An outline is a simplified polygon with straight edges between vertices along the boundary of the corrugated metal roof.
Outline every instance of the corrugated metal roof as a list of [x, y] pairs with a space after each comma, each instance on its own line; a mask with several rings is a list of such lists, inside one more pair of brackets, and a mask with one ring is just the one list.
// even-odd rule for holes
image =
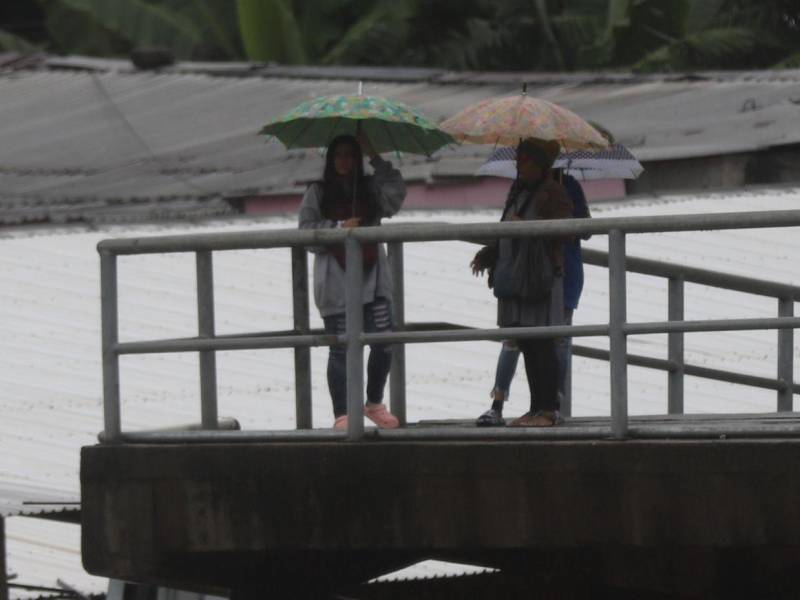
[[[80, 527], [76, 525], [50, 522], [39, 519], [20, 517], [13, 517], [6, 520], [5, 524], [7, 540], [7, 572], [16, 576], [10, 583], [64, 590], [63, 583], [85, 595], [106, 593], [108, 585], [108, 579], [92, 576], [85, 572], [81, 564], [80, 547]], [[9, 591], [9, 595], [12, 600], [29, 600], [55, 595], [44, 591], [24, 590], [12, 586]]]
[[[134, 72], [126, 61], [71, 58], [46, 60], [44, 71], [0, 71], [0, 136], [11, 141], [0, 149], [0, 218], [19, 223], [27, 217], [18, 207], [26, 202], [129, 202], [142, 199], [213, 198], [298, 191], [305, 180], [318, 176], [322, 164], [318, 151], [285, 151], [279, 143], [266, 143], [256, 133], [260, 126], [305, 99], [322, 94], [354, 92], [357, 79], [369, 80], [366, 91], [411, 103], [436, 120], [484, 98], [516, 92], [522, 81], [529, 81], [529, 93], [557, 102], [605, 125], [642, 160], [668, 159], [751, 151], [800, 142], [800, 71], [762, 72], [684, 76], [647, 76], [618, 74], [449, 73], [437, 70], [354, 67], [284, 67], [241, 64], [179, 65], [160, 73]], [[410, 180], [433, 182], [437, 177], [464, 176], [487, 154], [487, 148], [474, 146], [443, 150], [434, 162], [411, 156], [402, 159]]]
[[498, 569], [459, 563], [451, 563], [435, 560], [425, 560], [405, 568], [376, 578], [367, 582], [368, 584], [436, 578], [452, 576], [474, 575], [490, 573], [499, 571]]
[[[273, 218], [251, 221], [234, 220], [167, 226], [118, 226], [5, 230], [0, 238], [0, 355], [0, 514], [25, 512], [23, 501], [70, 501], [79, 495], [79, 447], [95, 443], [102, 424], [97, 241], [110, 237], [294, 227], [294, 220]], [[780, 229], [628, 236], [629, 254], [800, 285], [800, 239], [793, 230]], [[192, 255], [120, 257], [120, 337], [121, 341], [196, 335], [195, 267]], [[487, 343], [415, 345], [407, 350], [409, 420], [476, 417], [487, 406], [498, 345]], [[473, 279], [467, 266], [476, 248], [464, 242], [408, 245], [405, 256], [408, 321], [446, 321], [481, 327], [494, 327], [495, 303], [484, 282]], [[274, 250], [215, 253], [216, 322], [219, 334], [291, 328], [291, 281], [288, 250]], [[293, 358], [290, 350], [218, 352], [219, 414], [236, 417], [245, 429], [293, 428]], [[199, 421], [197, 358], [191, 354], [170, 354], [161, 356], [126, 356], [121, 359], [122, 416], [125, 430], [150, 429]], [[800, 188], [699, 196], [674, 196], [594, 206], [595, 216], [693, 213], [800, 208]], [[687, 362], [770, 377], [776, 371], [776, 335], [774, 331], [686, 334]], [[754, 412], [775, 410], [775, 393], [687, 377], [686, 406], [687, 412]], [[776, 316], [777, 301], [686, 284], [686, 315], [688, 319]], [[574, 415], [609, 415], [607, 363], [574, 358]], [[629, 279], [628, 312], [630, 321], [652, 321], [666, 316], [666, 281], [632, 274]], [[666, 410], [666, 374], [631, 367], [629, 386], [630, 414], [663, 414]], [[607, 271], [587, 266], [586, 286], [575, 323], [607, 322], [608, 300]], [[328, 427], [332, 419], [325, 379], [326, 350], [313, 349], [314, 426]], [[497, 220], [496, 212], [408, 213], [397, 219], [466, 222]], [[665, 335], [631, 336], [629, 352], [666, 358]], [[514, 382], [508, 414], [523, 413], [527, 405], [524, 376]], [[605, 236], [595, 236], [587, 246], [604, 248]], [[800, 380], [800, 353], [795, 353], [795, 378]], [[589, 339], [583, 342], [604, 347], [605, 339]], [[312, 308], [312, 327], [322, 324]]]

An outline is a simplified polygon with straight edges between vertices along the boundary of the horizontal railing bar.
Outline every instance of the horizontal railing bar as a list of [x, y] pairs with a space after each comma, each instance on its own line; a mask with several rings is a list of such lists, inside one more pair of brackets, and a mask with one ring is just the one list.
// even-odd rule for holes
[[165, 432], [151, 431], [123, 432], [120, 438], [123, 443], [233, 443], [309, 441], [346, 441], [347, 437], [346, 432], [329, 429], [279, 430], [267, 431], [263, 430], [225, 431], [206, 430], [200, 431], [181, 431]]
[[[513, 427], [481, 428], [472, 426], [418, 427], [383, 430], [368, 428], [364, 433], [364, 439], [382, 440], [399, 442], [475, 440], [524, 441], [581, 440], [611, 440], [611, 426], [603, 423], [584, 425], [575, 424], [563, 427], [549, 428], [519, 428]], [[302, 442], [347, 442], [346, 432], [324, 429], [326, 430], [241, 431], [124, 432], [120, 435], [123, 443], [165, 444], [204, 443], [210, 444]], [[800, 436], [800, 423], [774, 423], [756, 424], [743, 420], [739, 422], [702, 423], [630, 424], [627, 438], [636, 439], [719, 439], [780, 438]]]
[[[686, 364], [683, 372], [688, 375], [731, 383], [766, 389], [781, 391], [786, 388], [786, 383], [780, 380], [728, 371]], [[627, 361], [629, 365], [656, 369], [668, 372], [675, 368], [675, 364], [668, 360], [632, 354], [628, 354]], [[607, 350], [579, 345], [572, 345], [572, 351], [574, 355], [588, 358], [609, 361], [609, 351]], [[793, 393], [800, 394], [800, 384], [792, 384]]]
[[[800, 302], [800, 287], [736, 275], [691, 267], [665, 262], [628, 256], [626, 260], [626, 271], [636, 273], [669, 278], [682, 277], [688, 282], [736, 291], [778, 298], [789, 298]], [[604, 267], [608, 267], [608, 252], [587, 248], [582, 248], [582, 256], [584, 263]]]
[[711, 320], [679, 321], [629, 323], [624, 325], [625, 334], [632, 335], [654, 334], [673, 332], [699, 332], [771, 329], [791, 329], [800, 328], [800, 317], [786, 317], [780, 318], [731, 319]]
[[[608, 335], [608, 326], [604, 324], [593, 325], [530, 327], [512, 327], [488, 329], [475, 328], [427, 330], [361, 334], [361, 339], [365, 344], [382, 343], [406, 343], [481, 341], [499, 341], [516, 338], [591, 337]], [[119, 355], [154, 353], [168, 353], [207, 350], [234, 350], [330, 346], [344, 343], [344, 339], [333, 335], [280, 335], [246, 336], [239, 337], [187, 338], [117, 343], [112, 349]], [[765, 329], [800, 328], [800, 317], [778, 318], [648, 322], [644, 323], [627, 323], [624, 328], [627, 335], [663, 333], [671, 331], [696, 332]]]
[[800, 225], [800, 210], [707, 214], [622, 217], [462, 224], [421, 223], [388, 225], [347, 229], [318, 229], [310, 230], [288, 229], [112, 239], [100, 241], [97, 250], [117, 255], [197, 251], [202, 250], [231, 250], [339, 244], [352, 237], [362, 242], [410, 242], [512, 238], [532, 236], [578, 236], [584, 234], [606, 234], [612, 230], [630, 233], [783, 227]]
[[525, 338], [584, 337], [604, 336], [608, 335], [608, 325], [594, 325], [531, 327], [510, 327], [489, 329], [439, 330], [416, 332], [405, 331], [401, 332], [369, 333], [362, 334], [361, 338], [366, 344], [389, 343], [406, 343], [477, 341], [500, 341], [508, 339]]
[[[446, 428], [433, 431], [415, 428], [404, 428], [392, 430], [379, 430], [370, 428], [364, 431], [364, 439], [383, 439], [395, 441], [409, 440], [486, 439], [516, 440], [523, 439], [599, 439], [610, 437], [610, 426], [594, 426], [573, 431], [562, 428]], [[125, 443], [223, 443], [272, 442], [316, 442], [347, 441], [346, 432], [327, 430], [259, 431], [244, 431], [140, 432], [122, 433], [121, 440]]]
[[[159, 434], [162, 433], [170, 433], [190, 431], [203, 431], [204, 427], [202, 423], [189, 423], [191, 424], [178, 425], [148, 430], [147, 433]], [[241, 431], [240, 423], [235, 418], [227, 417], [220, 417], [217, 422], [214, 430], [225, 431]], [[97, 438], [100, 443], [105, 443], [109, 440], [103, 431], [98, 434]]]
[[[308, 335], [297, 335], [291, 330], [250, 333], [224, 334], [209, 338], [194, 337], [119, 343], [112, 348], [119, 355], [127, 354], [172, 353], [205, 350], [238, 350], [328, 346], [344, 344], [345, 340], [334, 335], [324, 333], [322, 328], [311, 329]], [[446, 322], [421, 322], [407, 324], [404, 329], [408, 331], [453, 330], [471, 330], [471, 328]]]
[[[403, 332], [363, 333], [362, 338], [365, 343], [408, 343], [501, 340], [513, 338], [585, 337], [608, 335], [608, 325], [593, 325], [532, 327], [511, 327], [491, 329], [473, 329], [453, 331]], [[698, 332], [705, 331], [719, 331], [749, 329], [767, 329], [796, 328], [800, 327], [800, 317], [785, 318], [708, 320], [694, 321], [671, 321], [639, 323], [629, 323], [624, 326], [625, 333], [629, 335], [639, 334], [666, 333], [670, 331]]]
[[98, 250], [118, 255], [126, 255], [181, 252], [193, 252], [201, 250], [216, 251], [308, 246], [320, 246], [343, 243], [349, 234], [347, 229], [283, 229], [180, 235], [109, 239], [100, 241], [97, 246]]
[[[488, 428], [443, 428], [435, 430], [424, 428], [380, 430], [373, 433], [376, 438], [395, 441], [408, 440], [429, 440], [492, 439], [509, 440], [606, 439], [611, 437], [611, 425], [572, 426], [557, 428], [493, 428], [487, 432]], [[800, 436], [800, 423], [759, 425], [731, 423], [721, 423], [716, 425], [702, 424], [680, 424], [629, 425], [627, 437], [646, 439], [683, 438], [788, 437]]]
[[[455, 330], [472, 329], [467, 326], [459, 325], [447, 322], [413, 322], [411, 323], [406, 323], [403, 328], [404, 331]], [[291, 336], [297, 333], [293, 330], [281, 330], [277, 331], [253, 332], [216, 335], [217, 339], [238, 338], [247, 338], [260, 337], [271, 338], [283, 336]], [[311, 335], [325, 335], [323, 328], [312, 328], [307, 331]]]
[[[674, 366], [671, 361], [641, 355], [627, 354], [627, 362], [629, 365], [668, 371], [672, 370]], [[609, 361], [610, 357], [610, 353], [608, 350], [586, 346], [573, 344], [572, 347], [572, 354], [578, 356], [600, 360]]]
[[356, 228], [349, 230], [354, 237], [363, 242], [409, 241], [413, 242], [506, 237], [549, 236], [578, 236], [582, 234], [605, 234], [616, 229], [626, 233], [639, 233], [758, 228], [769, 227], [787, 227], [800, 225], [800, 210], [729, 213], [596, 218], [590, 219], [571, 219], [462, 224], [452, 225], [432, 224], [396, 225], [366, 228]]
[[[767, 389], [782, 391], [786, 389], [787, 385], [784, 381], [722, 370], [692, 365], [685, 365], [684, 370], [685, 375], [689, 375], [702, 378], [709, 379]], [[800, 384], [792, 384], [791, 386], [793, 393], [800, 394]]]
[[187, 338], [119, 343], [113, 348], [118, 355], [136, 354], [185, 352], [205, 350], [242, 350], [329, 346], [343, 343], [334, 335], [296, 335], [296, 336], [203, 338]]
[[669, 425], [661, 426], [657, 425], [645, 426], [631, 426], [628, 431], [630, 437], [634, 439], [705, 439], [710, 438], [725, 439], [777, 438], [800, 437], [800, 424], [792, 425], [751, 425], [738, 427], [727, 424], [715, 426]]

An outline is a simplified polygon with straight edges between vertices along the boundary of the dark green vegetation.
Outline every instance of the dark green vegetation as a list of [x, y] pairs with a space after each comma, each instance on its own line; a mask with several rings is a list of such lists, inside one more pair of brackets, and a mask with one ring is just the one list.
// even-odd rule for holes
[[563, 70], [632, 69], [640, 71], [678, 71], [702, 69], [800, 68], [800, 2], [796, 0], [114, 0], [4, 0], [0, 5], [0, 51], [30, 51], [124, 57], [137, 47], [168, 47], [178, 59], [273, 61], [286, 64], [343, 64], [425, 66], [455, 69], [498, 70]]

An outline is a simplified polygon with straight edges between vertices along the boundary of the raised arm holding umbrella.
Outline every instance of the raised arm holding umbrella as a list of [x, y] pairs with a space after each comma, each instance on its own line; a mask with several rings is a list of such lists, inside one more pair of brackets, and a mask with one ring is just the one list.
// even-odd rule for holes
[[[279, 139], [289, 148], [327, 147], [323, 177], [309, 186], [302, 200], [299, 213], [299, 227], [305, 229], [369, 226], [378, 226], [383, 218], [392, 216], [400, 209], [406, 194], [406, 186], [399, 171], [379, 153], [394, 151], [428, 155], [454, 140], [410, 107], [399, 102], [360, 94], [322, 97], [301, 104], [283, 117], [265, 126], [261, 132]], [[342, 334], [345, 330], [345, 260], [343, 246], [314, 248], [314, 297], [328, 334]], [[366, 332], [386, 332], [392, 329], [391, 304], [392, 283], [386, 252], [381, 244], [368, 244], [363, 247], [364, 276], [364, 327]], [[373, 345], [370, 349], [367, 365], [366, 416], [382, 429], [399, 427], [398, 419], [388, 411], [382, 401], [386, 381], [391, 365], [391, 348], [385, 345]], [[330, 346], [327, 377], [333, 405], [334, 429], [347, 430], [346, 371], [346, 352], [342, 346]], [[363, 154], [368, 156], [375, 173], [371, 176], [364, 175]]]

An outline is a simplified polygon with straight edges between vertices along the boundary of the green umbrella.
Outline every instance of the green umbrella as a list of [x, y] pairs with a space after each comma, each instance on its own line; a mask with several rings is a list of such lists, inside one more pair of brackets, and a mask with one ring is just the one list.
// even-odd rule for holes
[[346, 134], [356, 136], [359, 131], [365, 133], [376, 152], [381, 153], [393, 151], [427, 155], [448, 144], [455, 143], [453, 138], [406, 104], [380, 97], [360, 95], [324, 96], [302, 103], [281, 118], [264, 126], [260, 132], [279, 139], [288, 149], [301, 148], [326, 147], [337, 135]]

